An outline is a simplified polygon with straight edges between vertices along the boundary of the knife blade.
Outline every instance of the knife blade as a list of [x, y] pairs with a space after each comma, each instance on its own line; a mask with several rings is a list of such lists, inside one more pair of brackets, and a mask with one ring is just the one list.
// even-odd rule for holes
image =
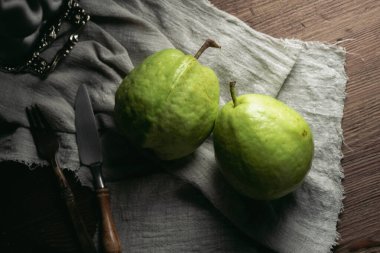
[[95, 187], [96, 189], [105, 188], [104, 184], [101, 170], [102, 160], [102, 151], [94, 114], [93, 113], [92, 105], [85, 85], [81, 85], [78, 90], [75, 102], [75, 114], [76, 138], [79, 153], [79, 157], [82, 164], [90, 168], [94, 178]]
[[116, 253], [121, 252], [120, 242], [112, 216], [110, 201], [110, 196], [108, 188], [105, 186], [102, 175], [102, 164], [103, 160], [101, 143], [99, 138], [97, 126], [90, 98], [86, 87], [83, 83], [78, 89], [75, 101], [75, 116], [76, 138], [80, 160], [81, 164], [89, 168], [93, 176], [98, 201], [100, 209], [102, 223], [101, 236], [103, 247], [105, 253]]

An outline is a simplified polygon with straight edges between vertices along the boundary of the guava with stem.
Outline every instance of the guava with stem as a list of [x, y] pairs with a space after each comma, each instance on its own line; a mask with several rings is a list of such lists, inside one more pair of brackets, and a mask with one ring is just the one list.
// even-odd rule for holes
[[212, 132], [219, 106], [219, 98], [220, 94], [218, 78], [212, 69], [199, 63], [198, 58], [208, 47], [220, 47], [214, 40], [207, 40], [194, 56], [185, 54], [177, 49], [165, 49], [148, 57], [125, 77], [115, 94], [115, 101], [114, 116], [118, 128], [132, 143], [141, 148], [151, 150], [159, 159], [166, 160], [179, 159], [192, 153]]
[[267, 95], [255, 94], [236, 95], [235, 82], [230, 82], [230, 91], [232, 100], [223, 106], [217, 117], [213, 134], [215, 156], [221, 172], [225, 178], [238, 192], [254, 199], [267, 200], [279, 198], [293, 191], [301, 184], [311, 167], [314, 150], [313, 135], [307, 122], [299, 113], [284, 103]]

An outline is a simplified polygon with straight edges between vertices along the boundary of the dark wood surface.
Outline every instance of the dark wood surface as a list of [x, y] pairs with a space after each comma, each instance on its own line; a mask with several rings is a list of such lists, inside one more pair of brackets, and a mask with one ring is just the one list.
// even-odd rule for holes
[[[280, 38], [293, 38], [310, 41], [322, 41], [332, 43], [339, 43], [347, 49], [346, 69], [349, 79], [346, 91], [347, 95], [345, 103], [344, 116], [342, 124], [344, 132], [343, 158], [342, 163], [345, 177], [343, 183], [345, 189], [344, 210], [340, 217], [338, 228], [341, 238], [335, 252], [346, 252], [349, 247], [357, 249], [369, 246], [380, 246], [380, 80], [380, 0], [364, 0], [360, 1], [348, 0], [327, 0], [315, 1], [293, 0], [210, 0], [214, 5], [227, 12], [236, 16], [258, 31]], [[372, 248], [369, 252], [380, 252], [380, 248], [376, 249]]]
[[[238, 17], [257, 30], [276, 37], [289, 38], [334, 43], [338, 42], [347, 49], [347, 63], [346, 67], [349, 78], [342, 125], [345, 139], [343, 147], [344, 157], [342, 161], [345, 176], [343, 183], [345, 190], [344, 209], [337, 227], [341, 237], [339, 244], [335, 249], [336, 253], [346, 252], [350, 249], [360, 252], [380, 252], [380, 249], [373, 248], [367, 251], [360, 251], [363, 247], [380, 245], [380, 91], [380, 0], [337, 0], [309, 1], [293, 0], [289, 1], [279, 0], [210, 0], [214, 5]], [[17, 182], [4, 180], [0, 185], [0, 189], [4, 194], [0, 210], [0, 252], [78, 252], [78, 247], [63, 204], [59, 200], [59, 190], [51, 179], [53, 175], [49, 168], [40, 168], [31, 173], [21, 165], [10, 163], [0, 163], [0, 169], [12, 168], [7, 175], [2, 174], [2, 178], [18, 178]], [[79, 185], [71, 174], [66, 174], [79, 201], [78, 205], [91, 234], [95, 233], [96, 224], [100, 219], [95, 195], [88, 189]]]

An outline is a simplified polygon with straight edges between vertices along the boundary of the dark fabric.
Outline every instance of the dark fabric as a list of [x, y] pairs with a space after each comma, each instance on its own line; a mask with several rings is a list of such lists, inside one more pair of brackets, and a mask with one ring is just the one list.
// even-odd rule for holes
[[52, 20], [57, 18], [63, 5], [68, 0], [0, 0], [0, 62], [7, 64], [13, 64], [20, 63], [35, 50], [35, 45], [38, 41], [42, 30], [46, 29], [46, 24]]

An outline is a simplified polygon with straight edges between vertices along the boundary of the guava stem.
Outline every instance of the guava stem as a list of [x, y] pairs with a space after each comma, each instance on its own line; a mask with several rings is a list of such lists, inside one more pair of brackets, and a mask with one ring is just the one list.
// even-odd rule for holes
[[230, 87], [230, 91], [231, 97], [235, 108], [237, 105], [237, 99], [235, 85], [236, 85], [236, 81], [232, 81], [229, 83]]
[[221, 46], [217, 44], [214, 40], [208, 39], [207, 39], [198, 51], [194, 56], [194, 58], [198, 59], [205, 50], [210, 47], [217, 48], [221, 48]]

